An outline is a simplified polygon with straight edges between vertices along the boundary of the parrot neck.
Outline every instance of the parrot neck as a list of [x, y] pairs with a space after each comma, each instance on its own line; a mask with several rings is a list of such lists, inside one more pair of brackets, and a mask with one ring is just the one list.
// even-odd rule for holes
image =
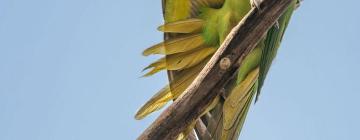
[[250, 0], [225, 0], [224, 7], [224, 8], [235, 12], [239, 12], [244, 13], [245, 11], [245, 14], [249, 11], [251, 6], [250, 5]]

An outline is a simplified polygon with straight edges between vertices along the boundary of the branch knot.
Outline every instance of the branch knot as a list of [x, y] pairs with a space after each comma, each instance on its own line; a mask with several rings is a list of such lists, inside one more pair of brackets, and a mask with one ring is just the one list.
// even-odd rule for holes
[[224, 71], [226, 71], [229, 67], [230, 69], [231, 63], [231, 61], [229, 57], [225, 57], [221, 59], [219, 65], [220, 65], [220, 69]]

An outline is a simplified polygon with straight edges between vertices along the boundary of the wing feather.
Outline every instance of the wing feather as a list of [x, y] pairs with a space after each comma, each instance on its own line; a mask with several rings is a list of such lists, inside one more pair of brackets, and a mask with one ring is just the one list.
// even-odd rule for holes
[[204, 24], [204, 21], [200, 19], [195, 18], [191, 18], [191, 19], [182, 20], [169, 23], [167, 23], [158, 27], [158, 30], [163, 32], [174, 33], [199, 33], [201, 30]]
[[294, 10], [296, 5], [296, 1], [293, 1], [293, 3], [288, 9], [279, 19], [278, 24], [279, 22], [279, 27], [272, 27], [268, 32], [264, 42], [264, 46], [261, 57], [260, 63], [259, 84], [259, 88], [256, 96], [255, 101], [257, 101], [260, 95], [261, 89], [264, 83], [265, 79], [273, 60], [275, 57], [286, 29], [289, 21]]
[[143, 55], [147, 56], [153, 54], [163, 54], [168, 55], [177, 53], [184, 52], [200, 47], [204, 45], [204, 41], [202, 36], [199, 34], [194, 34], [196, 35], [191, 35], [183, 37], [176, 38], [164, 41], [164, 42], [157, 44], [143, 51]]

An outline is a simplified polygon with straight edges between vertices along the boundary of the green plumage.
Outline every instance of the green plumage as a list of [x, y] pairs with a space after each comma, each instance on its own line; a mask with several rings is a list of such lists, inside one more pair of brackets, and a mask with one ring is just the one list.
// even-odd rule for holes
[[259, 83], [259, 87], [255, 101], [256, 100], [257, 101], [259, 97], [263, 84], [270, 67], [273, 60], [276, 55], [277, 51], [280, 46], [281, 41], [286, 29], [292, 14], [294, 10], [296, 5], [296, 1], [293, 1], [293, 2], [286, 12], [280, 17], [278, 21], [279, 27], [273, 27], [269, 30], [265, 39], [265, 47], [264, 47], [262, 52], [260, 64]]
[[[207, 62], [212, 55], [225, 39], [228, 34], [248, 12], [252, 7], [253, 1], [247, 0], [164, 0], [165, 20], [165, 24], [157, 28], [166, 34], [166, 40], [147, 49], [143, 53], [144, 55], [159, 54], [166, 55], [162, 58], [149, 65], [146, 69], [152, 69], [144, 76], [149, 76], [156, 73], [161, 70], [169, 70], [170, 84], [160, 91], [139, 110], [135, 117], [139, 119], [143, 118], [150, 113], [157, 110], [163, 106], [169, 101], [174, 100], [188, 87]], [[293, 2], [286, 12], [280, 18], [278, 27], [272, 27], [267, 33], [265, 38], [261, 39], [256, 48], [249, 53], [242, 62], [241, 66], [238, 71], [237, 78], [226, 87], [227, 98], [218, 97], [207, 110], [204, 114], [208, 112], [215, 117], [213, 121], [207, 123], [208, 131], [214, 140], [233, 140], [238, 138], [240, 132], [252, 101], [254, 97], [258, 98], [266, 76], [277, 51], [293, 11], [295, 10], [296, 1]], [[190, 133], [195, 123], [195, 122], [178, 138], [187, 138], [185, 136]]]

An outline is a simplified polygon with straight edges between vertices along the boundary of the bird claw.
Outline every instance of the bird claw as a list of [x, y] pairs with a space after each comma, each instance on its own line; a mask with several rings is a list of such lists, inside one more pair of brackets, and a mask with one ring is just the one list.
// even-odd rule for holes
[[275, 28], [277, 29], [281, 28], [279, 26], [279, 23], [277, 19], [274, 25]]
[[258, 9], [261, 13], [262, 10], [260, 6], [260, 3], [263, 1], [261, 0], [250, 0], [251, 7], [256, 7], [256, 9]]

